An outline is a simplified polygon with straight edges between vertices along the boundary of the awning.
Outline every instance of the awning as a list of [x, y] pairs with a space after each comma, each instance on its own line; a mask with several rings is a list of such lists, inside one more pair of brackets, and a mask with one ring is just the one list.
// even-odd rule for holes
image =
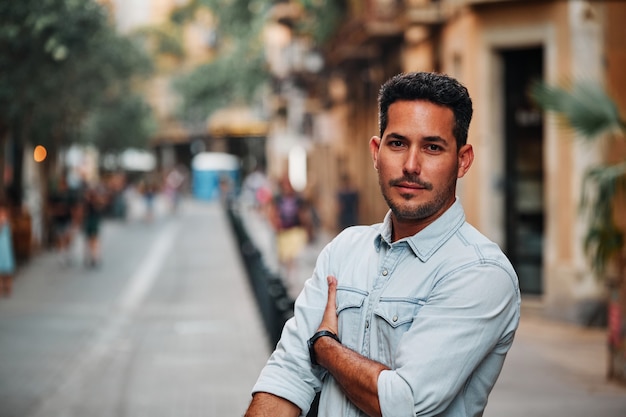
[[264, 120], [256, 113], [248, 107], [242, 106], [230, 107], [218, 110], [211, 115], [207, 122], [207, 130], [210, 135], [218, 137], [245, 137], [266, 136], [268, 131], [268, 122]]
[[159, 122], [159, 129], [150, 140], [150, 144], [154, 146], [159, 145], [172, 145], [188, 143], [193, 133], [184, 127], [179, 122], [172, 120], [168, 120]]

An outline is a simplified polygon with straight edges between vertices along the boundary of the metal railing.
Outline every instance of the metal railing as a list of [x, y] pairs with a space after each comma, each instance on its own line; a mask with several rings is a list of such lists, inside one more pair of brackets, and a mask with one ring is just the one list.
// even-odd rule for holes
[[264, 260], [262, 252], [257, 248], [242, 220], [239, 212], [234, 203], [226, 203], [225, 207], [231, 227], [238, 244], [240, 254], [252, 289], [267, 332], [269, 337], [272, 350], [279, 339], [286, 321], [293, 316], [294, 300], [289, 296], [282, 277], [270, 270]]

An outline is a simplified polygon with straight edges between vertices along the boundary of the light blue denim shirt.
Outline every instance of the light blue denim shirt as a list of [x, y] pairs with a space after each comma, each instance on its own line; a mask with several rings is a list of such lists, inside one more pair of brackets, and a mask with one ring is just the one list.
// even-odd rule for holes
[[344, 345], [365, 356], [388, 366], [391, 370], [383, 371], [378, 378], [378, 395], [383, 416], [441, 416], [452, 417], [481, 416], [514, 337], [519, 321], [520, 297], [516, 273], [500, 248], [466, 222], [462, 206], [458, 200], [440, 218], [414, 236], [391, 243], [391, 220], [389, 212], [381, 225], [351, 227], [339, 234], [319, 255], [314, 272], [296, 301], [294, 317], [285, 324], [281, 339], [252, 390], [272, 393], [295, 403], [305, 416], [316, 391], [322, 390], [318, 417], [361, 416], [365, 415], [347, 399], [331, 375], [324, 370], [310, 364], [307, 342], [320, 324], [327, 299], [327, 275], [333, 275], [338, 279], [337, 308], [339, 320], [339, 337]]

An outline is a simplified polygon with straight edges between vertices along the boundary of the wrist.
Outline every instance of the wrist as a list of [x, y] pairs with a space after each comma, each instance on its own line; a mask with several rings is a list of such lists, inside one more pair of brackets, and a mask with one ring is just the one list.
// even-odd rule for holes
[[315, 349], [314, 347], [317, 340], [323, 337], [328, 337], [333, 339], [340, 343], [342, 343], [336, 334], [328, 330], [320, 330], [313, 335], [307, 342], [308, 347], [311, 361], [312, 365], [319, 365], [316, 355]]

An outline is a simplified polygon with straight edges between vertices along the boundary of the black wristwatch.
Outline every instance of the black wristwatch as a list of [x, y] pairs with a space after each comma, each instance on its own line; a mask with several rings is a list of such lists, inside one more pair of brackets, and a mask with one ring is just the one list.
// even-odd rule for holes
[[311, 363], [314, 365], [318, 365], [315, 354], [314, 349], [314, 343], [320, 338], [326, 336], [330, 337], [337, 341], [337, 342], [342, 343], [336, 334], [328, 330], [321, 330], [314, 334], [307, 342], [310, 356]]

